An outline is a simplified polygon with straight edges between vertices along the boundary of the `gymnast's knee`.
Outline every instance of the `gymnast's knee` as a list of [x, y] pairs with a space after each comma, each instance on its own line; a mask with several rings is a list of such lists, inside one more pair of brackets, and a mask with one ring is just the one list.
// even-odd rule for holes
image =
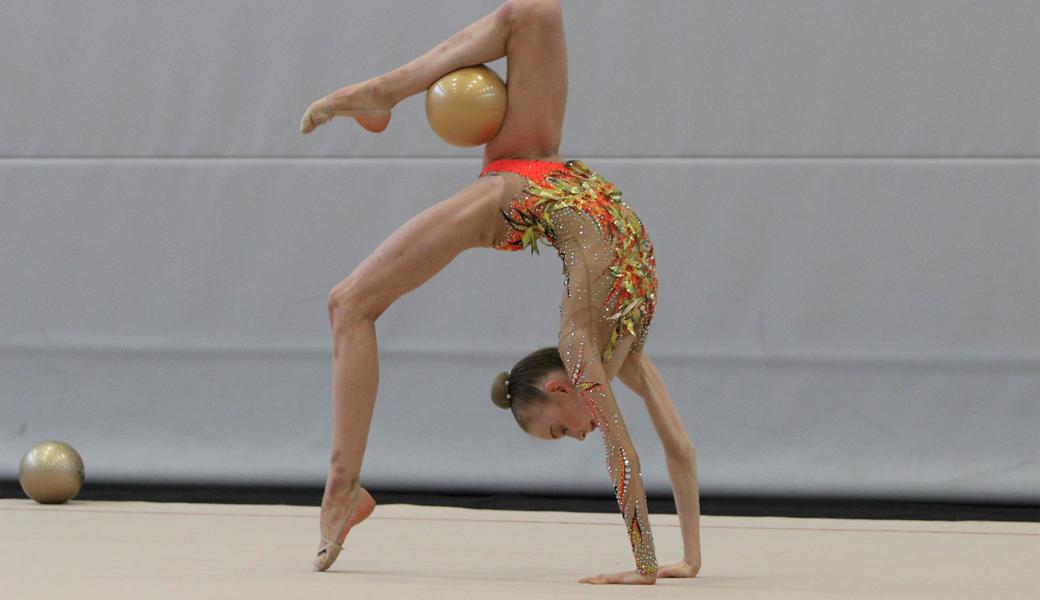
[[559, 0], [509, 0], [507, 3], [509, 7], [508, 12], [510, 20], [514, 23], [534, 23], [561, 18], [561, 9]]
[[327, 303], [331, 328], [335, 336], [344, 335], [352, 328], [359, 323], [366, 321], [375, 321], [384, 312], [385, 307], [380, 306], [374, 300], [375, 296], [358, 277], [351, 275], [330, 290]]

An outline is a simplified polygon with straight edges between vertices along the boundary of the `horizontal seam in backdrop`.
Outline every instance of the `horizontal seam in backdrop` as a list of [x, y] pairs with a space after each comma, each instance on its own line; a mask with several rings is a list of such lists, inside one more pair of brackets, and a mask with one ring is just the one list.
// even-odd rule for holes
[[[227, 161], [254, 162], [334, 162], [353, 161], [357, 162], [374, 161], [482, 161], [481, 157], [384, 156], [341, 157], [305, 156], [296, 157], [186, 156], [181, 157], [147, 156], [92, 156], [48, 157], [0, 156], [0, 163], [35, 162], [145, 162], [158, 161], [181, 162], [201, 161], [212, 162]], [[707, 156], [685, 157], [668, 156], [652, 157], [600, 157], [580, 155], [581, 160], [588, 162], [650, 162], [660, 163], [673, 162], [747, 161], [857, 161], [936, 162], [959, 161], [984, 162], [1040, 162], [1040, 156], [984, 156], [980, 157], [966, 156], [765, 156], [753, 157], [731, 156]], [[565, 155], [564, 160], [571, 158]]]
[[[661, 348], [654, 353], [655, 360], [663, 362], [684, 361], [744, 362], [785, 364], [844, 363], [849, 366], [884, 365], [895, 367], [908, 367], [1002, 369], [1034, 369], [1040, 366], [1040, 356], [1020, 355], [930, 356], [907, 356], [824, 353], [778, 353], [690, 352]], [[273, 346], [220, 346], [176, 344], [106, 344], [39, 342], [0, 343], [0, 352], [22, 351], [45, 352], [170, 355], [179, 354], [186, 356], [222, 354], [277, 357], [292, 356], [316, 358], [325, 358], [331, 351], [329, 347]], [[485, 358], [489, 356], [512, 356], [513, 350], [485, 348], [461, 349], [446, 347], [388, 347], [380, 347], [380, 355], [389, 356], [427, 355], [456, 358]], [[12, 369], [0, 369], [3, 373]]]
[[[1040, 533], [1016, 532], [952, 531], [901, 529], [784, 527], [717, 525], [701, 525], [701, 528], [714, 529], [764, 530], [781, 531], [806, 531], [888, 533], [917, 533], [967, 535], [984, 535], [1040, 537]], [[108, 514], [128, 514], [174, 516], [196, 516], [266, 518], [304, 518], [311, 519], [314, 515], [286, 515], [255, 513], [223, 513], [129, 510], [107, 510], [64, 507], [45, 508], [31, 507], [7, 507], [0, 510], [33, 511], [51, 511]], [[473, 519], [442, 517], [411, 517], [377, 516], [373, 515], [370, 519], [379, 520], [444, 521], [450, 522], [489, 523], [546, 524], [554, 525], [561, 524], [572, 525], [615, 526], [615, 522], [594, 522], [543, 520]], [[653, 525], [659, 527], [678, 528], [679, 524], [662, 524]]]

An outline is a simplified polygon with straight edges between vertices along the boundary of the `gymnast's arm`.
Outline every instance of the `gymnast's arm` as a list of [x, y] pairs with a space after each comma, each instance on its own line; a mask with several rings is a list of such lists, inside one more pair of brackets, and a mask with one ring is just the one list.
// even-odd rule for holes
[[648, 518], [646, 497], [641, 475], [639, 459], [613, 395], [602, 363], [597, 354], [597, 346], [586, 331], [575, 329], [566, 333], [560, 343], [561, 356], [575, 386], [582, 395], [601, 433], [605, 449], [608, 470], [620, 511], [627, 528], [637, 570], [644, 575], [654, 575], [658, 568], [652, 535]]
[[634, 355], [629, 355], [616, 374], [622, 382], [644, 400], [650, 417], [661, 440], [670, 477], [682, 535], [684, 552], [683, 561], [670, 565], [661, 565], [657, 577], [695, 577], [701, 568], [700, 519], [700, 501], [695, 449], [683, 425], [682, 420], [656, 368], [645, 352]]
[[[613, 394], [600, 353], [601, 346], [596, 334], [602, 298], [598, 298], [598, 278], [605, 276], [603, 247], [589, 242], [594, 224], [570, 211], [560, 211], [554, 214], [557, 250], [564, 261], [567, 286], [561, 305], [559, 351], [572, 383], [585, 401], [601, 433], [605, 449], [608, 470], [622, 516], [626, 526], [637, 569], [643, 576], [654, 576], [658, 569], [638, 457]], [[576, 233], [584, 228], [584, 241]]]

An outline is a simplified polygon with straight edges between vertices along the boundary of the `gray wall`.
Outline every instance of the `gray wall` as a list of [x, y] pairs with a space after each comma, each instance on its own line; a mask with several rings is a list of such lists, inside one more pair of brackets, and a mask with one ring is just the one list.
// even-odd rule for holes
[[[659, 309], [648, 343], [698, 449], [702, 492], [1040, 501], [1040, 76], [1040, 2], [1023, 1], [564, 1], [572, 79], [563, 148], [615, 181], [655, 239], [661, 280]], [[7, 1], [0, 6], [0, 475], [14, 478], [22, 452], [41, 438], [64, 438], [83, 452], [89, 479], [322, 484], [330, 436], [330, 341], [325, 304], [327, 291], [409, 216], [473, 181], [481, 150], [449, 148], [428, 130], [421, 95], [400, 104], [386, 133], [376, 136], [343, 119], [300, 137], [297, 122], [309, 102], [342, 85], [374, 76], [414, 57], [496, 6], [495, 2], [94, 1], [89, 3]], [[467, 251], [427, 285], [400, 300], [378, 322], [382, 380], [362, 477], [368, 484], [463, 489], [610, 491], [597, 435], [582, 444], [530, 440], [487, 397], [491, 378], [528, 351], [555, 341], [561, 280], [556, 256]], [[639, 399], [616, 386], [652, 493], [669, 487], [659, 444]]]

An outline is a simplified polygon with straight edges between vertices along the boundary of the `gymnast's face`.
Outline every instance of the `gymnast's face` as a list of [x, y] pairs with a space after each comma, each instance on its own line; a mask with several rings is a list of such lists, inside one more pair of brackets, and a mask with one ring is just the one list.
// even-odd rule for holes
[[550, 376], [543, 385], [543, 389], [549, 397], [549, 401], [528, 421], [527, 431], [534, 437], [547, 440], [571, 437], [581, 441], [596, 428], [593, 417], [580, 395], [563, 373], [555, 377]]

